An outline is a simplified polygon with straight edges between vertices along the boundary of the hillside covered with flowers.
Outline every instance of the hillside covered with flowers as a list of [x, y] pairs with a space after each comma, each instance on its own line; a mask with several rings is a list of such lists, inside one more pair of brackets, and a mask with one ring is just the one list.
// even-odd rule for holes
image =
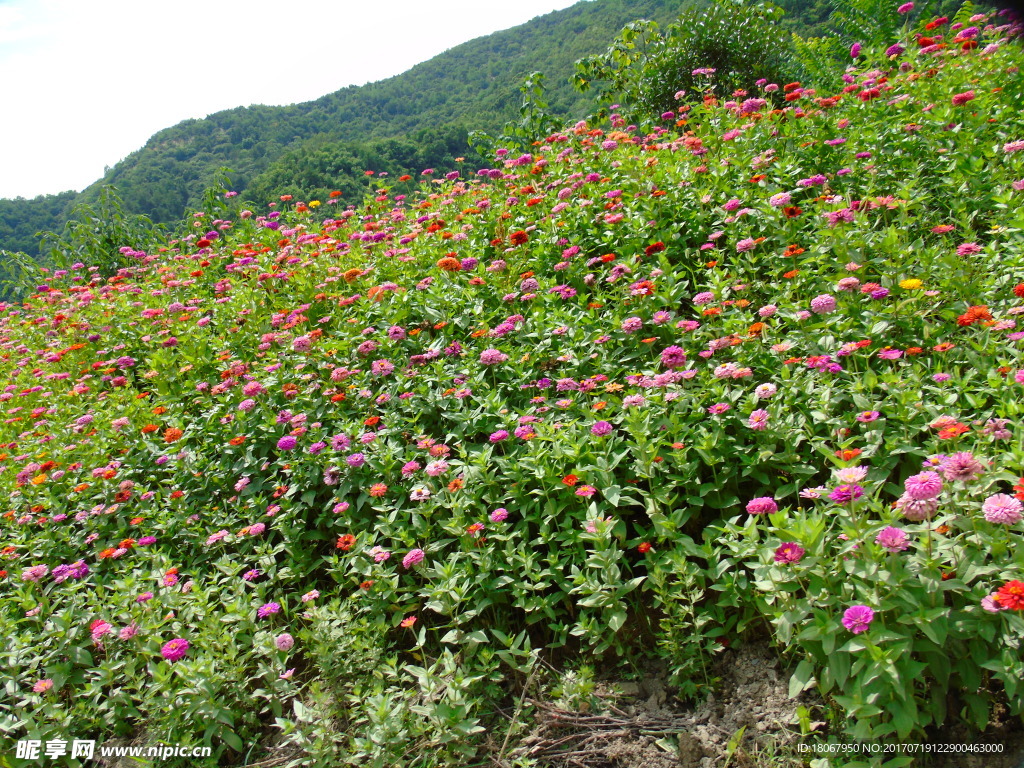
[[427, 168], [418, 194], [392, 194], [388, 178], [359, 206], [282, 197], [257, 210], [240, 209], [231, 191], [192, 217], [189, 234], [148, 249], [124, 249], [133, 265], [110, 274], [86, 262], [48, 273], [25, 303], [0, 306], [0, 484], [10, 501], [0, 519], [0, 662], [6, 671], [0, 728], [9, 739], [116, 738], [212, 745], [215, 765], [244, 764], [285, 743], [306, 765], [451, 766], [514, 755], [525, 694], [546, 661], [580, 656], [604, 667], [652, 655], [667, 659], [681, 695], [704, 695], [711, 685], [702, 670], [726, 647], [767, 638], [792, 666], [791, 693], [817, 690], [824, 727], [804, 739], [921, 741], [953, 722], [983, 731], [994, 711], [1022, 712], [1024, 393], [1024, 106], [1019, 27], [1000, 15], [921, 19], [887, 50], [854, 50], [840, 91], [824, 93], [797, 83], [760, 83], [758, 92], [715, 93], [715, 71], [703, 70], [704, 93], [684, 92], [656, 126], [577, 124], [539, 140], [530, 153], [500, 148], [488, 162], [435, 178]]

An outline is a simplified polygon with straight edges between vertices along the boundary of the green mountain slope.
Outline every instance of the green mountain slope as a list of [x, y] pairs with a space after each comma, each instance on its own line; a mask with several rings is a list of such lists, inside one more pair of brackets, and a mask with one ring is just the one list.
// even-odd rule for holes
[[[348, 87], [311, 102], [283, 107], [253, 106], [226, 110], [201, 119], [187, 120], [154, 135], [144, 147], [128, 156], [77, 198], [85, 202], [95, 202], [103, 185], [115, 185], [129, 212], [146, 214], [156, 221], [175, 221], [215, 180], [221, 167], [231, 168], [233, 186], [244, 192], [251, 182], [283, 154], [312, 141], [318, 150], [328, 141], [360, 142], [363, 146], [349, 153], [388, 155], [388, 149], [376, 140], [408, 136], [445, 126], [492, 130], [514, 115], [521, 99], [517, 89], [525, 74], [542, 70], [547, 76], [551, 111], [568, 117], [584, 113], [591, 104], [590, 97], [575, 93], [566, 81], [577, 59], [603, 50], [623, 25], [643, 16], [665, 24], [674, 18], [686, 3], [681, 0], [594, 0], [536, 18], [528, 23], [462, 44], [397, 76], [368, 85]], [[31, 234], [39, 228], [59, 228], [66, 213], [47, 198], [7, 201], [0, 209], [0, 249], [37, 252]]]

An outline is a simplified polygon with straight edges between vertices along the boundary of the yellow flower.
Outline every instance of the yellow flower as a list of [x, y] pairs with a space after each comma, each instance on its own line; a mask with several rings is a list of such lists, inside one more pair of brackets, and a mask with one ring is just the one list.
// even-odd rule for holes
[[907, 279], [900, 281], [899, 286], [906, 290], [915, 290], [921, 288], [923, 284], [920, 279], [912, 278], [914, 279]]
[[321, 201], [317, 200], [312, 200], [308, 203], [308, 207], [313, 208], [319, 207], [321, 205]]

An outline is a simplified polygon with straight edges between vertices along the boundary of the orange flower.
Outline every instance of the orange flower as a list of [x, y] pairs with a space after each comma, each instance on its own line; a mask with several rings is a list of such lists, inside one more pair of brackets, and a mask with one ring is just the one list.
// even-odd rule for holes
[[844, 461], [850, 461], [859, 456], [863, 452], [859, 449], [846, 449], [844, 450], [838, 450], [835, 455]]
[[563, 477], [561, 482], [565, 485], [571, 487], [575, 486], [579, 482], [579, 478], [574, 474], [570, 474]]
[[383, 483], [375, 483], [369, 490], [369, 494], [371, 497], [378, 498], [382, 497], [386, 494], [388, 490], [388, 486]]
[[158, 431], [159, 427], [154, 424], [147, 424], [140, 429], [145, 434], [147, 434]]
[[791, 270], [783, 274], [783, 277], [787, 279], [791, 279], [795, 277], [799, 274], [799, 270]]
[[46, 482], [49, 477], [45, 474], [39, 474], [32, 478], [31, 483], [38, 486]]
[[130, 549], [136, 544], [136, 540], [131, 538], [127, 538], [118, 543], [118, 548], [126, 549]]
[[599, 401], [592, 406], [592, 410], [599, 411], [603, 409], [607, 406], [607, 401]]
[[510, 241], [513, 245], [520, 245], [526, 243], [529, 239], [528, 233], [522, 230], [514, 231], [509, 237]]
[[158, 406], [152, 409], [152, 413], [155, 415], [161, 415], [167, 412], [167, 408], [162, 406]]
[[183, 436], [183, 432], [180, 428], [172, 427], [165, 430], [164, 437], [165, 442], [170, 443], [176, 442], [178, 440]]
[[603, 255], [600, 257], [602, 262], [607, 263], [615, 260], [616, 255], [612, 253], [608, 253]]
[[761, 334], [765, 326], [764, 322], [755, 322], [749, 327], [748, 331], [749, 335], [754, 336]]
[[400, 624], [401, 628], [410, 628], [414, 625], [417, 620], [417, 616], [409, 616], [402, 620]]
[[106, 548], [99, 553], [98, 556], [99, 559], [107, 559], [112, 557], [114, 553], [114, 548]]
[[454, 478], [447, 486], [447, 490], [450, 492], [455, 492], [463, 487], [463, 480], [460, 478]]
[[229, 441], [230, 445], [237, 446], [243, 444], [246, 438], [245, 434], [231, 438]]
[[461, 262], [456, 258], [445, 256], [437, 262], [437, 267], [444, 271], [453, 272], [457, 272], [461, 270]]
[[357, 268], [351, 268], [344, 272], [342, 276], [344, 280], [348, 283], [352, 283], [356, 281], [362, 274], [362, 270]]
[[370, 427], [375, 426], [380, 423], [380, 416], [371, 416], [364, 421], [364, 425]]
[[336, 548], [346, 551], [350, 550], [356, 541], [356, 537], [352, 533], [347, 533], [339, 536], [336, 544]]

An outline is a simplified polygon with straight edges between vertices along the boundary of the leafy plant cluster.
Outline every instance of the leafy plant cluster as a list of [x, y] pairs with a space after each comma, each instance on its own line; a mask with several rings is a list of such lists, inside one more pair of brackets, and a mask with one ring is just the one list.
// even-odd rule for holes
[[[0, 660], [7, 673], [0, 728], [8, 738], [87, 737], [212, 745], [216, 765], [250, 762], [265, 745], [291, 750], [296, 765], [464, 765], [490, 748], [509, 754], [507, 713], [521, 711], [542, 659], [573, 653], [602, 666], [657, 653], [670, 661], [682, 693], [697, 694], [711, 686], [710, 665], [725, 647], [767, 636], [794, 663], [793, 692], [816, 686], [831, 709], [829, 738], [924, 739], [933, 725], [963, 722], [981, 728], [995, 706], [1020, 714], [1020, 644], [1023, 633], [1020, 410], [1024, 224], [1024, 90], [1007, 86], [1022, 65], [1018, 26], [999, 16], [973, 15], [938, 48], [914, 47], [909, 28], [900, 55], [869, 48], [835, 94], [772, 81], [740, 94], [709, 86], [673, 118], [644, 131], [584, 122], [551, 133], [528, 152], [499, 144], [484, 167], [466, 165], [413, 191], [389, 175], [357, 205], [285, 195], [250, 207], [233, 190], [209, 195], [180, 233], [114, 251], [97, 239], [59, 268], [36, 271], [27, 300], [0, 305], [0, 483], [10, 504], [0, 518], [0, 620], [7, 629]], [[566, 702], [588, 699], [587, 673], [551, 691]]]

